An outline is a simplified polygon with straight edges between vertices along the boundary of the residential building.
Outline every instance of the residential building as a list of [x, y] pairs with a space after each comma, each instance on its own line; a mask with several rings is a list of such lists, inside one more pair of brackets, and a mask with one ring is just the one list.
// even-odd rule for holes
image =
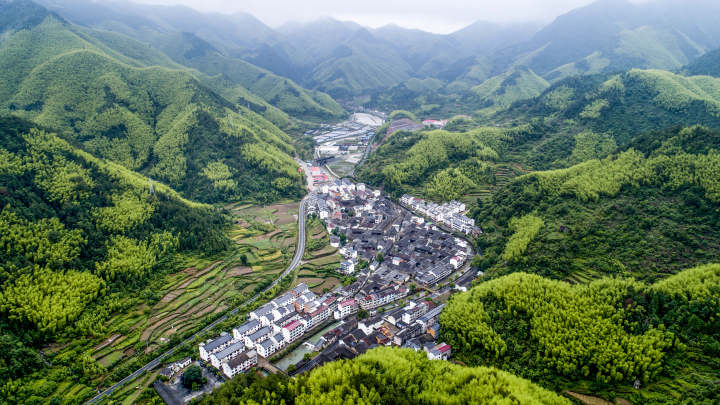
[[261, 322], [257, 319], [253, 319], [237, 327], [232, 330], [234, 339], [244, 341], [245, 336], [253, 333], [258, 330], [262, 327]]
[[283, 326], [282, 331], [284, 339], [287, 343], [291, 343], [297, 339], [304, 334], [305, 330], [305, 325], [298, 320], [290, 322], [288, 325]]
[[261, 342], [269, 337], [273, 333], [273, 329], [269, 326], [266, 326], [249, 335], [244, 338], [244, 342], [248, 349], [253, 349], [257, 343]]
[[429, 350], [426, 349], [427, 353], [428, 359], [433, 360], [447, 360], [451, 355], [451, 346], [443, 342]]
[[334, 316], [337, 319], [343, 319], [350, 315], [357, 313], [359, 306], [357, 302], [354, 298], [350, 298], [338, 303]]
[[257, 352], [254, 350], [250, 350], [252, 351], [242, 353], [228, 362], [222, 364], [222, 371], [228, 378], [232, 378], [236, 375], [240, 373], [245, 372], [253, 367], [257, 364]]
[[214, 353], [218, 352], [226, 348], [232, 343], [233, 337], [232, 335], [224, 332], [219, 337], [213, 340], [209, 340], [205, 343], [201, 343], [199, 346], [199, 354], [202, 360], [209, 361], [209, 356]]
[[245, 344], [241, 340], [230, 345], [226, 348], [218, 352], [214, 353], [210, 355], [210, 363], [216, 368], [220, 369], [222, 363], [227, 361], [237, 356], [237, 355], [245, 350]]

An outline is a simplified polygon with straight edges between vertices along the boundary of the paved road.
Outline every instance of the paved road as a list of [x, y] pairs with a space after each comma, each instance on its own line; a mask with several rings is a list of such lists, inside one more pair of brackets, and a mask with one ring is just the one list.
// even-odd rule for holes
[[[178, 345], [165, 352], [134, 372], [106, 390], [100, 393], [86, 403], [93, 404], [110, 395], [119, 388], [129, 382], [146, 372], [160, 365], [163, 360], [174, 353], [177, 348], [189, 343], [194, 340], [200, 335], [205, 333], [238, 312], [240, 308], [235, 308], [190, 337]], [[305, 225], [306, 219], [306, 206], [307, 196], [300, 203], [298, 223], [298, 243], [295, 255], [288, 268], [275, 280], [266, 289], [249, 299], [243, 306], [254, 302], [259, 299], [262, 294], [275, 286], [287, 275], [298, 267], [302, 259], [306, 243]]]

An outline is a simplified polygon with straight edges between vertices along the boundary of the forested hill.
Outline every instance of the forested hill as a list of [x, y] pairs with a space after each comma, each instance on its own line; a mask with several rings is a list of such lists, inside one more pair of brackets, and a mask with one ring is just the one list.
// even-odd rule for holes
[[22, 16], [22, 27], [13, 22], [0, 43], [0, 111], [17, 115], [58, 131], [59, 135], [98, 157], [108, 159], [167, 183], [189, 198], [208, 202], [232, 199], [254, 199], [271, 200], [284, 196], [300, 196], [302, 181], [292, 157], [294, 150], [289, 136], [264, 118], [243, 106], [237, 106], [203, 86], [190, 71], [156, 66], [147, 66], [122, 50], [149, 50], [146, 46], [126, 38], [122, 47], [111, 48], [87, 33], [30, 2], [20, 1], [1, 5], [0, 14]]
[[720, 77], [720, 48], [715, 50], [711, 51], [696, 59], [681, 69], [681, 72], [686, 75], [707, 75], [715, 77]]
[[318, 405], [351, 404], [391, 404], [395, 405], [426, 404], [516, 404], [539, 405], [570, 405], [570, 401], [521, 378], [493, 368], [481, 367], [468, 368], [442, 361], [429, 361], [424, 353], [406, 349], [378, 347], [352, 360], [340, 360], [325, 365], [293, 380], [278, 375], [262, 378], [253, 373], [239, 375], [202, 399], [199, 404], [282, 404], [289, 405], [314, 404]]
[[[0, 121], [0, 343], [0, 384], [3, 388], [0, 398], [6, 398], [17, 388], [6, 384], [8, 379], [17, 380], [44, 368], [43, 360], [34, 349], [59, 337], [102, 335], [105, 322], [112, 313], [128, 309], [120, 305], [125, 294], [141, 291], [149, 281], [169, 271], [175, 252], [194, 252], [202, 255], [221, 252], [230, 245], [224, 231], [228, 221], [211, 207], [187, 201], [167, 186], [150, 180], [119, 165], [98, 159], [28, 122], [11, 117], [2, 117]], [[78, 357], [67, 371], [78, 378], [93, 371], [84, 367], [97, 367], [94, 361]]]
[[490, 276], [519, 271], [531, 272], [554, 278], [580, 282], [610, 274], [632, 276], [638, 279], [656, 280], [681, 269], [714, 260], [720, 246], [720, 133], [700, 127], [663, 131], [638, 138], [631, 149], [600, 160], [592, 159], [566, 169], [532, 173], [519, 177], [495, 193], [491, 199], [472, 212], [486, 233], [478, 239], [484, 252], [482, 260], [478, 263]]
[[128, 3], [100, 2], [69, 0], [39, 0], [46, 6], [68, 20], [81, 26], [123, 34], [149, 45], [163, 52], [179, 64], [194, 68], [214, 78], [214, 89], [225, 92], [225, 96], [235, 102], [237, 97], [250, 98], [241, 91], [247, 89], [252, 95], [297, 118], [316, 121], [341, 118], [345, 113], [343, 108], [325, 93], [303, 89], [293, 81], [251, 64], [238, 58], [240, 51], [255, 41], [271, 39], [274, 35], [271, 29], [250, 15], [238, 15], [204, 14], [185, 7], [166, 7]]
[[[538, 170], [561, 167], [582, 161], [577, 153], [591, 154], [586, 158], [603, 157], [617, 148], [624, 149], [635, 137], [646, 133], [679, 125], [701, 125], [720, 129], [720, 79], [704, 76], [687, 77], [660, 70], [632, 70], [625, 73], [613, 75], [582, 76], [564, 80], [555, 84], [536, 98], [517, 103], [491, 117], [490, 121], [497, 124], [510, 126], [533, 121], [542, 124], [544, 135], [531, 142], [518, 146], [515, 151], [519, 161], [528, 168]], [[578, 134], [592, 132], [589, 143], [578, 139]], [[595, 145], [595, 150], [580, 151], [576, 148]]]
[[630, 279], [611, 278], [575, 285], [524, 273], [518, 273], [478, 284], [468, 292], [452, 296], [440, 318], [442, 339], [451, 344], [457, 359], [469, 365], [493, 366], [529, 379], [553, 391], [569, 391], [598, 396], [613, 403], [619, 398], [637, 404], [697, 403], [710, 404], [720, 401], [717, 370], [720, 366], [720, 322], [717, 314], [720, 309], [720, 264], [711, 264], [689, 269], [654, 284], [641, 283]]

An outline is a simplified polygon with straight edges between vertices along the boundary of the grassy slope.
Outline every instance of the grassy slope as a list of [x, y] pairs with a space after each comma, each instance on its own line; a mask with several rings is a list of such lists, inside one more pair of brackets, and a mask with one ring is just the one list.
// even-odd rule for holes
[[542, 93], [549, 85], [547, 81], [528, 69], [514, 69], [500, 75], [492, 77], [481, 84], [472, 88], [472, 91], [477, 95], [479, 103], [483, 105], [491, 105], [499, 108], [508, 106], [517, 101], [536, 97]]
[[[250, 198], [261, 195], [265, 198], [276, 198], [279, 194], [294, 195], [300, 191], [300, 178], [289, 154], [293, 153], [289, 137], [267, 120], [244, 108], [238, 108], [205, 88], [187, 71], [157, 67], [139, 67], [129, 58], [85, 40], [86, 33], [51, 16], [38, 25], [16, 32], [0, 45], [2, 72], [0, 95], [4, 101], [0, 108], [10, 111], [43, 125], [59, 129], [62, 135], [81, 143], [87, 150], [169, 183], [187, 196], [207, 200], [222, 198]], [[280, 177], [287, 179], [274, 183]]]

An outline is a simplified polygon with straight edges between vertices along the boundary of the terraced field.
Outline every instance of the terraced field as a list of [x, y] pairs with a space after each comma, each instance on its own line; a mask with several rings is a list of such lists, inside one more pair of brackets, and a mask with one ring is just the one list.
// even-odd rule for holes
[[[153, 286], [154, 297], [132, 300], [105, 324], [105, 334], [97, 339], [84, 341], [87, 346], [82, 349], [102, 366], [102, 375], [97, 376], [99, 382], [115, 374], [126, 375], [125, 369], [141, 363], [142, 357], [160, 346], [198, 330], [205, 324], [230, 308], [238, 306], [248, 298], [268, 285], [287, 267], [294, 253], [297, 235], [298, 202], [263, 207], [240, 205], [233, 205], [226, 207], [235, 218], [235, 225], [231, 231], [231, 237], [236, 243], [235, 249], [221, 257], [207, 258], [186, 257], [178, 260], [180, 270], [164, 277]], [[149, 373], [114, 394], [114, 398], [123, 398], [123, 404], [131, 404], [156, 377], [156, 373]], [[82, 385], [59, 385], [54, 392], [66, 398], [75, 395], [72, 391], [82, 389]], [[46, 349], [61, 353], [66, 349], [78, 349], [79, 342]]]
[[338, 253], [338, 249], [329, 245], [329, 236], [324, 227], [321, 221], [312, 219], [307, 221], [307, 235], [308, 235], [304, 260], [299, 270], [297, 281], [306, 283], [311, 290], [318, 294], [331, 290], [340, 284], [342, 276], [337, 271], [342, 258]]

